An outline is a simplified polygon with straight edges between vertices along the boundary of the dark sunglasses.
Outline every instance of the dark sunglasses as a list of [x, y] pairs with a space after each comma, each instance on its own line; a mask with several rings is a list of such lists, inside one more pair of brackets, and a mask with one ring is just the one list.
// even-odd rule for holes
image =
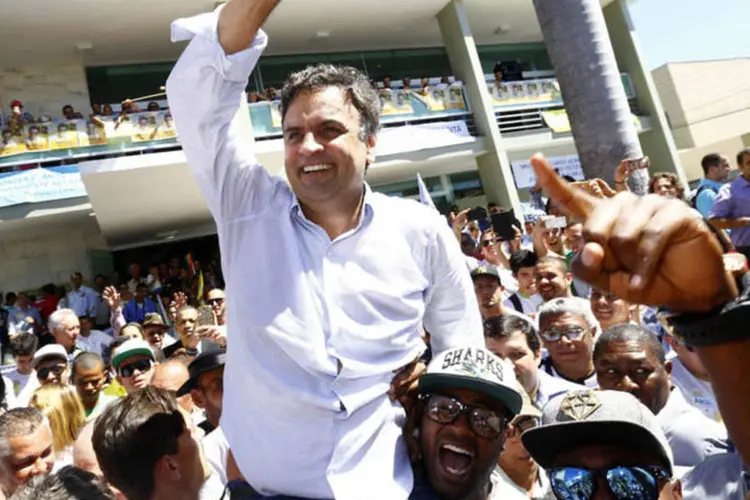
[[216, 298], [212, 299], [208, 299], [206, 302], [210, 305], [219, 304], [223, 303], [225, 299], [223, 298]]
[[616, 466], [605, 469], [594, 470], [572, 467], [564, 467], [554, 468], [549, 471], [552, 490], [558, 500], [590, 500], [594, 495], [599, 477], [605, 477], [609, 489], [616, 500], [658, 500], [660, 490], [659, 482], [663, 480], [669, 480], [671, 476], [663, 468], [654, 466], [641, 467], [635, 466]]
[[142, 373], [146, 372], [151, 368], [152, 364], [151, 359], [142, 359], [120, 367], [118, 372], [120, 376], [126, 378], [132, 376], [136, 370]]
[[507, 418], [496, 411], [490, 409], [470, 406], [456, 399], [439, 395], [420, 395], [425, 402], [425, 414], [432, 420], [443, 425], [449, 425], [456, 421], [462, 413], [466, 414], [471, 430], [478, 436], [487, 439], [496, 439], [502, 434], [507, 425]]
[[40, 380], [46, 380], [51, 372], [55, 375], [60, 375], [66, 369], [66, 365], [62, 364], [58, 364], [50, 367], [44, 367], [37, 370], [37, 375]]
[[482, 246], [487, 247], [491, 245], [495, 244], [495, 241], [491, 240], [484, 240], [481, 242]]

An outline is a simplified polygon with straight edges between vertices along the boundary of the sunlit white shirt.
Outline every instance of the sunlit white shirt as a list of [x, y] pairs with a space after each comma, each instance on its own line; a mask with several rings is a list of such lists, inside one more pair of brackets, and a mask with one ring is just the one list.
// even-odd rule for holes
[[193, 38], [166, 83], [169, 102], [186, 155], [207, 204], [217, 223], [223, 267], [227, 282], [228, 342], [222, 427], [244, 477], [260, 493], [343, 500], [406, 499], [413, 485], [412, 473], [401, 433], [404, 410], [389, 400], [387, 392], [395, 372], [418, 357], [425, 348], [418, 332], [423, 324], [430, 333], [435, 352], [465, 344], [484, 345], [477, 301], [456, 239], [438, 213], [411, 200], [392, 199], [367, 189], [359, 225], [332, 242], [321, 228], [306, 219], [287, 183], [258, 165], [236, 117], [247, 81], [268, 40], [261, 31], [250, 49], [227, 57], [217, 40], [217, 13], [176, 21], [172, 27], [173, 40]]

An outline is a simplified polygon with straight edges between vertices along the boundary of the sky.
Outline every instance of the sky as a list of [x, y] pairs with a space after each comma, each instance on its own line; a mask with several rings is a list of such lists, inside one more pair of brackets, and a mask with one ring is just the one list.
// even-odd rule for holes
[[637, 32], [644, 58], [649, 69], [654, 69], [668, 62], [674, 62], [743, 57], [750, 57], [750, 35], [747, 29], [747, 23], [750, 18], [750, 0], [633, 0], [630, 7], [631, 15]]

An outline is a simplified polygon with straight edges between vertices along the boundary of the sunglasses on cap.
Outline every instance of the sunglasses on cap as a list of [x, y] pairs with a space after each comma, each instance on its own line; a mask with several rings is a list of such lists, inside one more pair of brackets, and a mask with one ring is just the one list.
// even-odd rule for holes
[[564, 467], [552, 468], [549, 472], [550, 481], [552, 490], [558, 500], [588, 500], [592, 499], [596, 491], [598, 480], [601, 476], [606, 480], [607, 486], [616, 500], [658, 500], [660, 488], [659, 482], [669, 480], [671, 476], [665, 469], [655, 466], [642, 467], [638, 466], [614, 466], [610, 468], [595, 470], [573, 467]]
[[540, 336], [545, 340], [549, 342], [557, 342], [564, 336], [570, 340], [576, 340], [580, 338], [591, 330], [591, 328], [571, 327], [566, 327], [562, 328], [551, 328], [540, 332]]
[[46, 380], [51, 372], [52, 373], [57, 376], [63, 373], [66, 368], [66, 364], [59, 364], [52, 366], [48, 367], [44, 367], [37, 370], [37, 374], [38, 378], [42, 380]]
[[454, 423], [462, 413], [466, 414], [471, 429], [477, 436], [487, 439], [497, 439], [506, 428], [508, 420], [505, 416], [492, 409], [470, 406], [454, 398], [438, 395], [428, 394], [419, 396], [425, 403], [425, 414], [432, 420], [443, 425], [448, 425]]
[[137, 361], [136, 361], [120, 367], [118, 371], [119, 375], [126, 378], [132, 376], [137, 369], [141, 373], [148, 371], [152, 365], [152, 361], [149, 359], [142, 359]]

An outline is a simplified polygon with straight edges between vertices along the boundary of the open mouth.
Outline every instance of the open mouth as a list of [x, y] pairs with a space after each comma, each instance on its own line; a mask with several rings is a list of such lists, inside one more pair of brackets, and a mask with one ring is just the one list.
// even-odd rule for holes
[[613, 316], [613, 310], [608, 308], [596, 308], [595, 307], [594, 312], [597, 317], [609, 319]]
[[444, 444], [439, 447], [438, 456], [439, 462], [441, 466], [448, 475], [456, 478], [467, 475], [471, 469], [475, 458], [474, 452], [466, 448], [452, 444]]
[[327, 164], [321, 164], [317, 165], [310, 165], [303, 167], [302, 172], [306, 175], [315, 174], [327, 171], [333, 168], [333, 165]]

